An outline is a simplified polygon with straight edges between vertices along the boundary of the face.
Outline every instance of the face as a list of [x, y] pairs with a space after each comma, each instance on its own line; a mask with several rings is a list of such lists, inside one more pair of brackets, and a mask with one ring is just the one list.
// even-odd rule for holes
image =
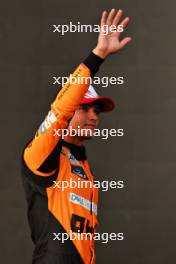
[[70, 122], [69, 125], [70, 126], [78, 131], [78, 127], [80, 131], [81, 129], [81, 136], [80, 136], [77, 131], [77, 136], [82, 138], [83, 139], [90, 139], [92, 138], [92, 134], [95, 128], [97, 128], [97, 127], [99, 123], [99, 119], [100, 109], [99, 105], [98, 105], [94, 103], [87, 103], [89, 104], [80, 105], [78, 109], [75, 112], [75, 113]]

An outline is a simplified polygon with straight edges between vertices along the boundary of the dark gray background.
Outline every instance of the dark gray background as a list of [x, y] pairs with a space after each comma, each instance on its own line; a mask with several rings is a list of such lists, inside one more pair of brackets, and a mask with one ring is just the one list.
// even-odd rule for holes
[[33, 246], [30, 238], [26, 215], [26, 205], [22, 185], [20, 179], [20, 157], [23, 146], [39, 126], [56, 94], [59, 87], [52, 84], [54, 76], [68, 76], [75, 68], [89, 53], [96, 43], [97, 33], [70, 33], [62, 37], [52, 32], [52, 24], [60, 24], [79, 21], [83, 24], [98, 24], [103, 9], [122, 8], [132, 19], [127, 31], [133, 38], [133, 43], [120, 53], [110, 57], [101, 68], [97, 76], [124, 76], [126, 83], [122, 86], [110, 86], [106, 88], [97, 87], [97, 91], [101, 94], [107, 94], [114, 97], [118, 106], [113, 113], [102, 115], [102, 127], [115, 128], [125, 128], [125, 137], [110, 138], [108, 141], [96, 138], [86, 144], [90, 162], [95, 171], [96, 179], [116, 179], [125, 181], [125, 189], [118, 191], [100, 192], [99, 218], [100, 222], [99, 232], [124, 232], [126, 240], [119, 242], [111, 242], [107, 244], [97, 243], [97, 264], [113, 263], [124, 264], [160, 264], [175, 263], [176, 256], [175, 243], [176, 205], [175, 200], [176, 178], [175, 155], [176, 157], [175, 141], [176, 127], [175, 122], [176, 100], [176, 68], [175, 51], [176, 43], [175, 26], [175, 14], [176, 4], [174, 0], [166, 1], [161, 0], [105, 1], [67, 1], [45, 0], [29, 1], [23, 0], [12, 1], [6, 0], [0, 4], [0, 77], [1, 99], [0, 109], [1, 127], [1, 172], [0, 197], [1, 201], [0, 250], [1, 262], [6, 264], [15, 263], [21, 264], [30, 262]]

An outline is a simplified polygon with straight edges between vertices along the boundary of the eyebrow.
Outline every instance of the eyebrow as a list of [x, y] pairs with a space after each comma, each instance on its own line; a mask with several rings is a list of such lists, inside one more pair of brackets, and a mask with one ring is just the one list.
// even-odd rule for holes
[[100, 105], [93, 103], [86, 103], [88, 104], [80, 105], [80, 109], [82, 108], [86, 108], [95, 107], [93, 108], [97, 109], [101, 111], [101, 109]]

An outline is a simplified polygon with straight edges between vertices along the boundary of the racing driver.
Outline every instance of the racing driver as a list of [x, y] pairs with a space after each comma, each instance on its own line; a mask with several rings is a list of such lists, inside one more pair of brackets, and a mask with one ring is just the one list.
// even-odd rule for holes
[[[22, 174], [23, 183], [28, 207], [28, 220], [31, 232], [31, 237], [35, 246], [32, 259], [32, 264], [95, 264], [96, 260], [94, 248], [94, 239], [79, 239], [78, 235], [71, 239], [71, 235], [76, 234], [94, 234], [98, 223], [97, 216], [98, 189], [91, 185], [86, 188], [75, 187], [74, 189], [69, 186], [63, 190], [58, 183], [67, 182], [71, 179], [75, 182], [86, 181], [93, 182], [93, 176], [89, 167], [85, 150], [84, 141], [92, 137], [92, 131], [98, 126], [99, 120], [99, 113], [112, 111], [115, 105], [111, 98], [99, 96], [89, 82], [72, 83], [70, 78], [58, 93], [45, 119], [40, 126], [35, 135], [27, 144], [23, 151]], [[128, 17], [122, 19], [122, 10], [117, 10], [113, 9], [109, 12], [105, 11], [101, 15], [100, 30], [96, 47], [91, 52], [87, 58], [77, 67], [72, 76], [89, 77], [93, 78], [100, 66], [109, 55], [117, 52], [122, 49], [131, 41], [131, 37], [126, 37], [120, 40], [120, 32], [114, 29], [121, 25], [124, 29], [129, 21]], [[71, 127], [77, 129], [78, 127], [84, 131], [80, 136], [77, 132], [74, 136], [68, 134], [63, 138], [59, 132], [65, 129], [70, 130]], [[104, 25], [108, 26], [108, 30], [105, 35], [102, 29]], [[64, 233], [68, 239], [61, 241], [61, 238]]]

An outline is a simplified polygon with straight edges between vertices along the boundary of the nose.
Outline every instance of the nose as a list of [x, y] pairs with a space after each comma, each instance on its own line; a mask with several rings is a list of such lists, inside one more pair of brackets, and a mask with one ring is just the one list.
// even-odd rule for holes
[[99, 119], [99, 118], [94, 108], [90, 108], [88, 112], [88, 118], [91, 120], [98, 121]]

